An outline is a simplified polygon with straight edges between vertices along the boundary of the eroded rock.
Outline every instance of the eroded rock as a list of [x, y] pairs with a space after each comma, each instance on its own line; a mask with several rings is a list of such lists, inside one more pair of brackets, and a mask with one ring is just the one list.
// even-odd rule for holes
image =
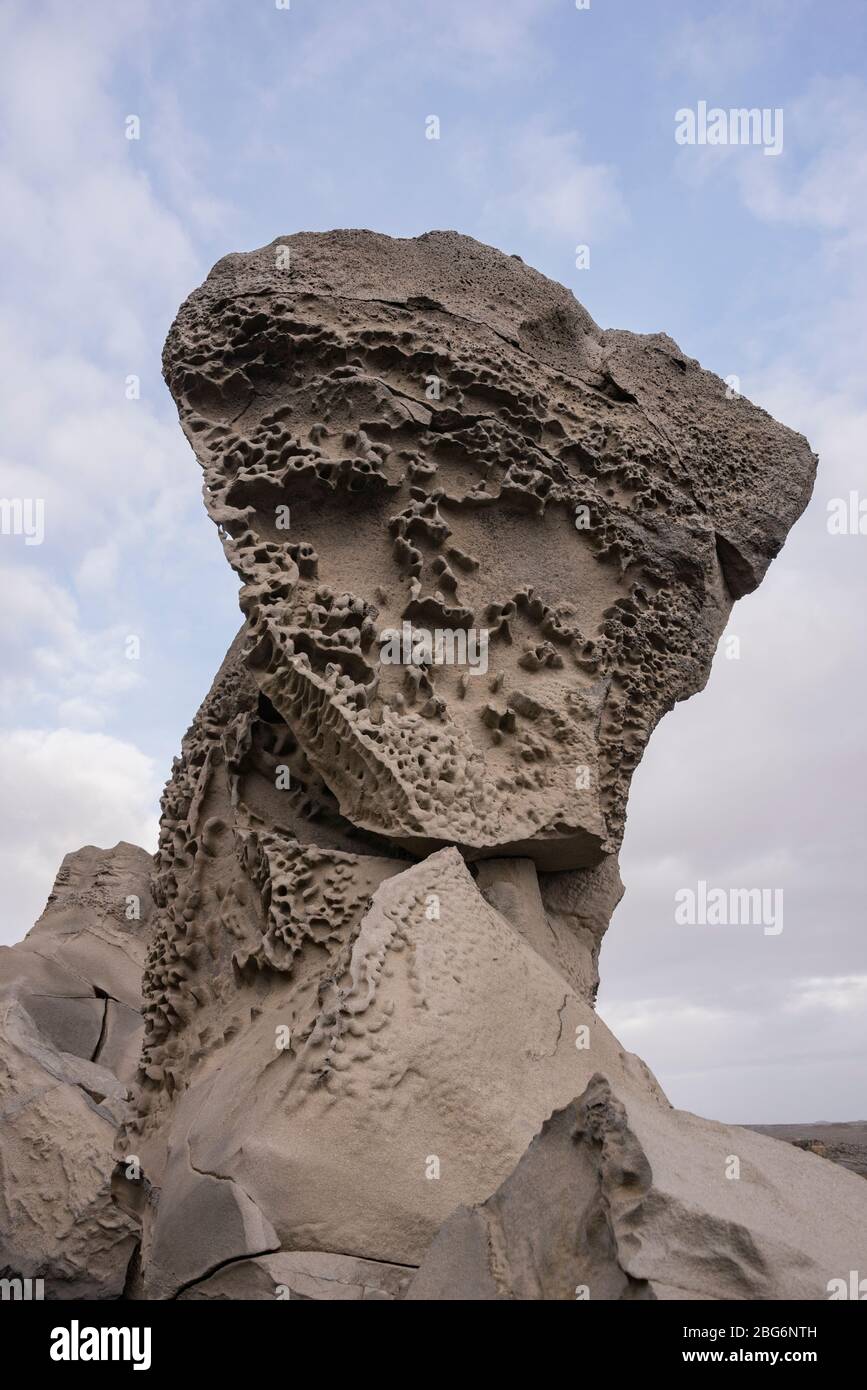
[[812, 1156], [744, 1129], [703, 1120], [689, 1113], [644, 1103], [638, 1094], [622, 1099], [604, 1075], [596, 1074], [579, 1098], [549, 1118], [505, 1183], [480, 1207], [457, 1209], [438, 1234], [405, 1296], [411, 1301], [610, 1300], [654, 1299], [731, 1300], [827, 1300], [833, 1281], [864, 1265], [867, 1254], [867, 1207], [861, 1179], [839, 1167], [820, 1172]]
[[[400, 1299], [420, 1264], [410, 1297], [570, 1298], [583, 1278], [596, 1298], [766, 1296], [812, 1296], [825, 1263], [853, 1248], [839, 1217], [852, 1192], [830, 1179], [832, 1225], [811, 1254], [790, 1232], [802, 1203], [821, 1210], [825, 1181], [814, 1158], [672, 1111], [647, 1067], [622, 1049], [594, 1011], [600, 942], [622, 891], [617, 865], [630, 777], [660, 716], [702, 686], [734, 599], [757, 585], [810, 495], [816, 462], [807, 444], [683, 355], [668, 337], [602, 331], [567, 291], [513, 258], [450, 232], [405, 241], [349, 231], [287, 237], [255, 253], [225, 257], [182, 307], [167, 339], [163, 370], [204, 474], [206, 505], [241, 584], [244, 623], [186, 736], [164, 795], [153, 888], [156, 910], [142, 978], [144, 1034], [132, 1106], [125, 1099], [139, 1004], [120, 944], [98, 934], [28, 963], [32, 1014], [15, 995], [5, 1023], [16, 1054], [61, 1082], [70, 1136], [92, 1143], [94, 1175], [84, 1207], [75, 1199], [71, 1288], [90, 1245], [107, 1251], [93, 1289], [118, 1288], [117, 1269], [140, 1227], [142, 1246], [126, 1291], [147, 1298]], [[718, 1150], [743, 1135], [747, 1202], [719, 1187]], [[104, 1134], [88, 1130], [93, 1108], [117, 1135], [113, 1227], [105, 1228]], [[776, 1235], [757, 1196], [791, 1184]], [[71, 962], [93, 988], [61, 987]], [[51, 1118], [28, 1103], [34, 1137]]]
[[809, 496], [816, 462], [806, 443], [683, 356], [668, 338], [602, 332], [567, 292], [514, 259], [450, 232], [399, 242], [364, 232], [293, 236], [253, 254], [226, 257], [182, 307], [165, 346], [164, 372], [205, 477], [205, 502], [240, 580], [244, 624], [186, 738], [165, 794], [155, 887], [159, 915], [144, 978], [146, 1030], [136, 1105], [117, 1147], [143, 1156], [142, 1190], [117, 1194], [142, 1219], [141, 1290], [164, 1299], [297, 1251], [413, 1267], [455, 1206], [482, 1201], [504, 1181], [547, 1116], [604, 1070], [621, 1094], [667, 1113], [668, 1105], [646, 1068], [620, 1048], [593, 1011], [600, 940], [622, 891], [616, 863], [629, 780], [655, 723], [672, 704], [701, 688], [734, 597], [756, 585]]
[[110, 1192], [116, 1129], [125, 1116], [130, 1084], [136, 1074], [143, 1031], [140, 989], [151, 911], [150, 882], [153, 858], [137, 847], [122, 842], [110, 851], [88, 847], [65, 857], [42, 917], [21, 944], [0, 948], [0, 1276], [44, 1280], [45, 1299], [120, 1297], [137, 1240], [137, 1224], [115, 1206]]
[[[164, 371], [205, 476], [205, 500], [242, 587], [255, 682], [286, 722], [307, 765], [297, 775], [326, 781], [347, 821], [418, 853], [452, 842], [468, 854], [528, 855], [546, 870], [593, 865], [620, 843], [630, 776], [660, 715], [703, 686], [733, 599], [755, 587], [810, 495], [816, 463], [805, 441], [742, 398], [728, 400], [724, 385], [663, 336], [601, 331], [567, 291], [514, 258], [448, 231], [401, 242], [365, 231], [288, 236], [257, 252], [225, 257], [181, 308], [165, 346]], [[485, 634], [487, 664], [385, 661], [383, 636], [405, 627], [431, 632]]]
[[402, 1299], [414, 1271], [400, 1266], [321, 1251], [292, 1251], [235, 1262], [179, 1295], [179, 1300], [240, 1300], [245, 1301], [275, 1299], [287, 1301], [393, 1301]]

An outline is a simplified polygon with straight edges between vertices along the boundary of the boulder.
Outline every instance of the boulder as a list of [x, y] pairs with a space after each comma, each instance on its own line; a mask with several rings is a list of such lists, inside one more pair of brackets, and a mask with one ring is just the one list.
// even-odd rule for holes
[[0, 951], [0, 1277], [43, 1280], [45, 1299], [120, 1298], [138, 1238], [137, 1225], [111, 1201], [113, 1147], [136, 1071], [143, 1030], [140, 987], [152, 906], [149, 881], [154, 861], [143, 849], [122, 842], [109, 851], [89, 846], [65, 857], [43, 915], [22, 943]]

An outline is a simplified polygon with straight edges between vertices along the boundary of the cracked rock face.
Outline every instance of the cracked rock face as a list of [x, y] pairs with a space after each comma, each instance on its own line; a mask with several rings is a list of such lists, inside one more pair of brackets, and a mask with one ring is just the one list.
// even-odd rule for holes
[[602, 332], [567, 292], [515, 259], [448, 232], [401, 242], [361, 231], [290, 237], [252, 254], [227, 256], [182, 307], [166, 342], [164, 372], [205, 477], [204, 500], [240, 580], [244, 624], [188, 734], [165, 795], [155, 886], [157, 923], [144, 977], [146, 1029], [137, 1102], [117, 1148], [141, 1159], [144, 1184], [116, 1184], [120, 1200], [143, 1221], [139, 1291], [152, 1298], [256, 1297], [288, 1254], [299, 1260], [291, 1296], [322, 1297], [326, 1268], [341, 1298], [403, 1292], [371, 1271], [414, 1269], [456, 1207], [485, 1201], [516, 1165], [545, 1120], [603, 1073], [618, 1093], [665, 1117], [670, 1108], [646, 1066], [623, 1051], [593, 1011], [600, 940], [622, 891], [616, 861], [630, 776], [660, 715], [702, 686], [733, 599], [756, 585], [808, 498], [816, 462], [805, 441], [726, 389], [664, 337]]
[[13, 948], [0, 947], [0, 1278], [43, 1279], [45, 1299], [107, 1299], [120, 1297], [137, 1240], [137, 1225], [111, 1202], [114, 1136], [125, 1115], [130, 1086], [136, 1075], [142, 1038], [141, 981], [151, 906], [152, 857], [136, 846], [121, 843], [108, 852], [88, 847], [65, 857], [43, 915], [25, 939]]
[[[163, 1299], [327, 1299], [476, 1298], [571, 1298], [580, 1282], [601, 1298], [811, 1296], [831, 1255], [855, 1260], [840, 1215], [867, 1187], [849, 1173], [829, 1178], [812, 1155], [673, 1111], [644, 1063], [624, 1051], [594, 1011], [600, 942], [623, 890], [616, 865], [630, 777], [661, 714], [702, 687], [733, 600], [756, 586], [809, 497], [816, 463], [805, 441], [726, 389], [665, 337], [601, 331], [569, 293], [517, 260], [450, 232], [400, 242], [364, 231], [290, 236], [256, 253], [227, 256], [182, 307], [165, 344], [164, 373], [204, 475], [204, 501], [240, 581], [244, 622], [186, 736], [166, 789], [153, 881], [154, 917], [142, 979], [144, 1033], [133, 1104], [116, 1112], [116, 1242], [141, 1235], [127, 1296]], [[97, 1002], [86, 996], [71, 1004], [39, 1003], [33, 1018], [84, 1059], [100, 1024]], [[717, 1164], [743, 1137], [752, 1186], [742, 1207]], [[810, 1254], [815, 1219], [827, 1192], [834, 1216], [829, 1239]]]

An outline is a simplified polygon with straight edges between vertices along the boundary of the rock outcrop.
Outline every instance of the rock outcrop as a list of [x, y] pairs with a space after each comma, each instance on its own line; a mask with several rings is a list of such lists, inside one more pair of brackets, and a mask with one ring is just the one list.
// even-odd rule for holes
[[204, 1300], [249, 1301], [268, 1299], [318, 1301], [397, 1301], [405, 1296], [413, 1271], [404, 1267], [340, 1255], [317, 1252], [292, 1251], [231, 1263], [179, 1295], [179, 1301]]
[[[515, 259], [450, 232], [400, 242], [366, 232], [292, 235], [252, 254], [226, 256], [182, 307], [165, 344], [164, 373], [204, 475], [204, 501], [240, 581], [244, 623], [185, 738], [166, 790], [152, 890], [156, 906], [143, 979], [144, 1036], [134, 1102], [123, 1115], [112, 1191], [141, 1242], [126, 1294], [157, 1299], [454, 1297], [569, 1298], [583, 1282], [596, 1298], [817, 1296], [825, 1266], [852, 1253], [836, 1216], [864, 1185], [799, 1152], [673, 1111], [645, 1065], [623, 1050], [594, 1011], [600, 943], [623, 889], [616, 864], [631, 776], [661, 715], [702, 687], [733, 601], [756, 586], [809, 498], [816, 462], [806, 442], [703, 371], [665, 336], [602, 331], [567, 291]], [[828, 1196], [835, 1219], [823, 1244], [798, 1212]], [[725, 1187], [721, 1151], [744, 1154], [747, 1181]]]
[[686, 1112], [645, 1105], [639, 1095], [622, 1102], [604, 1075], [597, 1074], [580, 1098], [551, 1117], [502, 1186], [478, 1208], [459, 1207], [439, 1232], [405, 1296], [408, 1300], [814, 1300], [827, 1299], [832, 1282], [863, 1266], [866, 1233], [852, 1221], [853, 1212], [864, 1212], [861, 1179], [839, 1167], [820, 1172], [803, 1155], [748, 1130], [707, 1121]]
[[140, 848], [122, 842], [107, 852], [90, 846], [65, 857], [42, 917], [24, 940], [13, 948], [0, 947], [0, 1278], [43, 1280], [45, 1299], [106, 1299], [120, 1297], [138, 1238], [137, 1224], [118, 1210], [111, 1197], [114, 1142], [137, 1071], [142, 1040], [141, 981], [151, 909], [152, 858]]
[[[259, 692], [288, 724], [297, 802], [328, 800], [351, 827], [418, 855], [454, 843], [467, 855], [529, 856], [545, 871], [593, 866], [615, 851], [621, 837], [630, 776], [661, 714], [703, 686], [732, 601], [756, 586], [810, 495], [816, 463], [805, 441], [726, 388], [664, 336], [601, 331], [570, 293], [518, 261], [451, 232], [399, 242], [363, 231], [291, 236], [252, 254], [226, 256], [182, 307], [165, 344], [164, 373], [204, 473], [206, 505], [241, 581], [250, 667]], [[445, 661], [425, 650], [425, 636], [449, 634]]]
[[838, 1164], [867, 1179], [867, 1122], [852, 1121], [837, 1124], [827, 1123], [792, 1125], [747, 1126], [756, 1132], [790, 1143], [806, 1151]]

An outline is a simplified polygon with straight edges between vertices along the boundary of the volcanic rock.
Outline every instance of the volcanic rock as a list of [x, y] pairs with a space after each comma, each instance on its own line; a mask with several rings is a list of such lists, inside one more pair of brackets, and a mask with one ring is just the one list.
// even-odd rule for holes
[[[866, 1265], [867, 1190], [861, 1180], [774, 1141], [673, 1111], [645, 1064], [623, 1050], [594, 1011], [600, 944], [622, 890], [617, 864], [631, 776], [661, 715], [702, 687], [734, 600], [756, 587], [809, 498], [817, 463], [806, 441], [730, 390], [665, 336], [601, 330], [569, 292], [515, 259], [450, 231], [396, 241], [367, 231], [287, 236], [254, 253], [226, 256], [181, 308], [165, 345], [164, 373], [204, 476], [204, 502], [240, 581], [243, 624], [186, 736], [165, 791], [153, 882], [155, 909], [142, 978], [144, 1033], [132, 1104], [123, 1100], [134, 1021], [99, 1000], [136, 1010], [138, 999], [107, 985], [105, 952], [78, 957], [88, 989], [34, 988], [29, 1027], [51, 1036], [83, 1135], [88, 1104], [118, 1122], [112, 1242], [89, 1296], [124, 1285], [121, 1268], [137, 1230], [141, 1244], [125, 1282], [126, 1296], [160, 1299], [390, 1299], [465, 1298], [627, 1298], [822, 1297], [823, 1281]], [[69, 1283], [105, 1235], [103, 1148], [95, 1170]]]
[[548, 1119], [510, 1176], [486, 1202], [474, 1208], [459, 1207], [440, 1230], [405, 1296], [411, 1301], [596, 1300], [672, 1299], [685, 1300], [827, 1300], [832, 1282], [863, 1266], [867, 1239], [852, 1214], [865, 1212], [861, 1179], [838, 1167], [819, 1172], [808, 1156], [745, 1129], [717, 1124], [677, 1110], [645, 1105], [637, 1095], [622, 1102], [605, 1076], [595, 1075], [583, 1095]]
[[143, 849], [122, 842], [109, 851], [87, 847], [65, 857], [42, 917], [20, 944], [0, 951], [0, 1277], [44, 1280], [45, 1299], [119, 1298], [137, 1242], [137, 1225], [117, 1209], [111, 1198], [113, 1147], [137, 1070], [142, 1039], [141, 981], [151, 909], [150, 880], [154, 861]]
[[230, 1262], [262, 1274], [262, 1261], [292, 1252], [415, 1267], [454, 1208], [483, 1201], [508, 1176], [545, 1120], [603, 1071], [619, 1094], [667, 1116], [670, 1107], [644, 1064], [623, 1051], [593, 1011], [600, 941], [622, 890], [616, 864], [630, 776], [661, 714], [702, 686], [734, 598], [756, 586], [809, 497], [816, 462], [805, 441], [726, 388], [664, 337], [602, 332], [567, 291], [516, 260], [451, 232], [401, 242], [361, 231], [287, 237], [255, 253], [225, 257], [182, 307], [167, 339], [163, 370], [204, 474], [204, 501], [240, 581], [244, 624], [186, 738], [165, 794], [154, 891], [159, 912], [144, 977], [146, 1029], [136, 1103], [116, 1150], [141, 1157], [139, 1184], [115, 1178], [119, 1201], [142, 1219], [141, 1292], [167, 1299], [210, 1284]]

